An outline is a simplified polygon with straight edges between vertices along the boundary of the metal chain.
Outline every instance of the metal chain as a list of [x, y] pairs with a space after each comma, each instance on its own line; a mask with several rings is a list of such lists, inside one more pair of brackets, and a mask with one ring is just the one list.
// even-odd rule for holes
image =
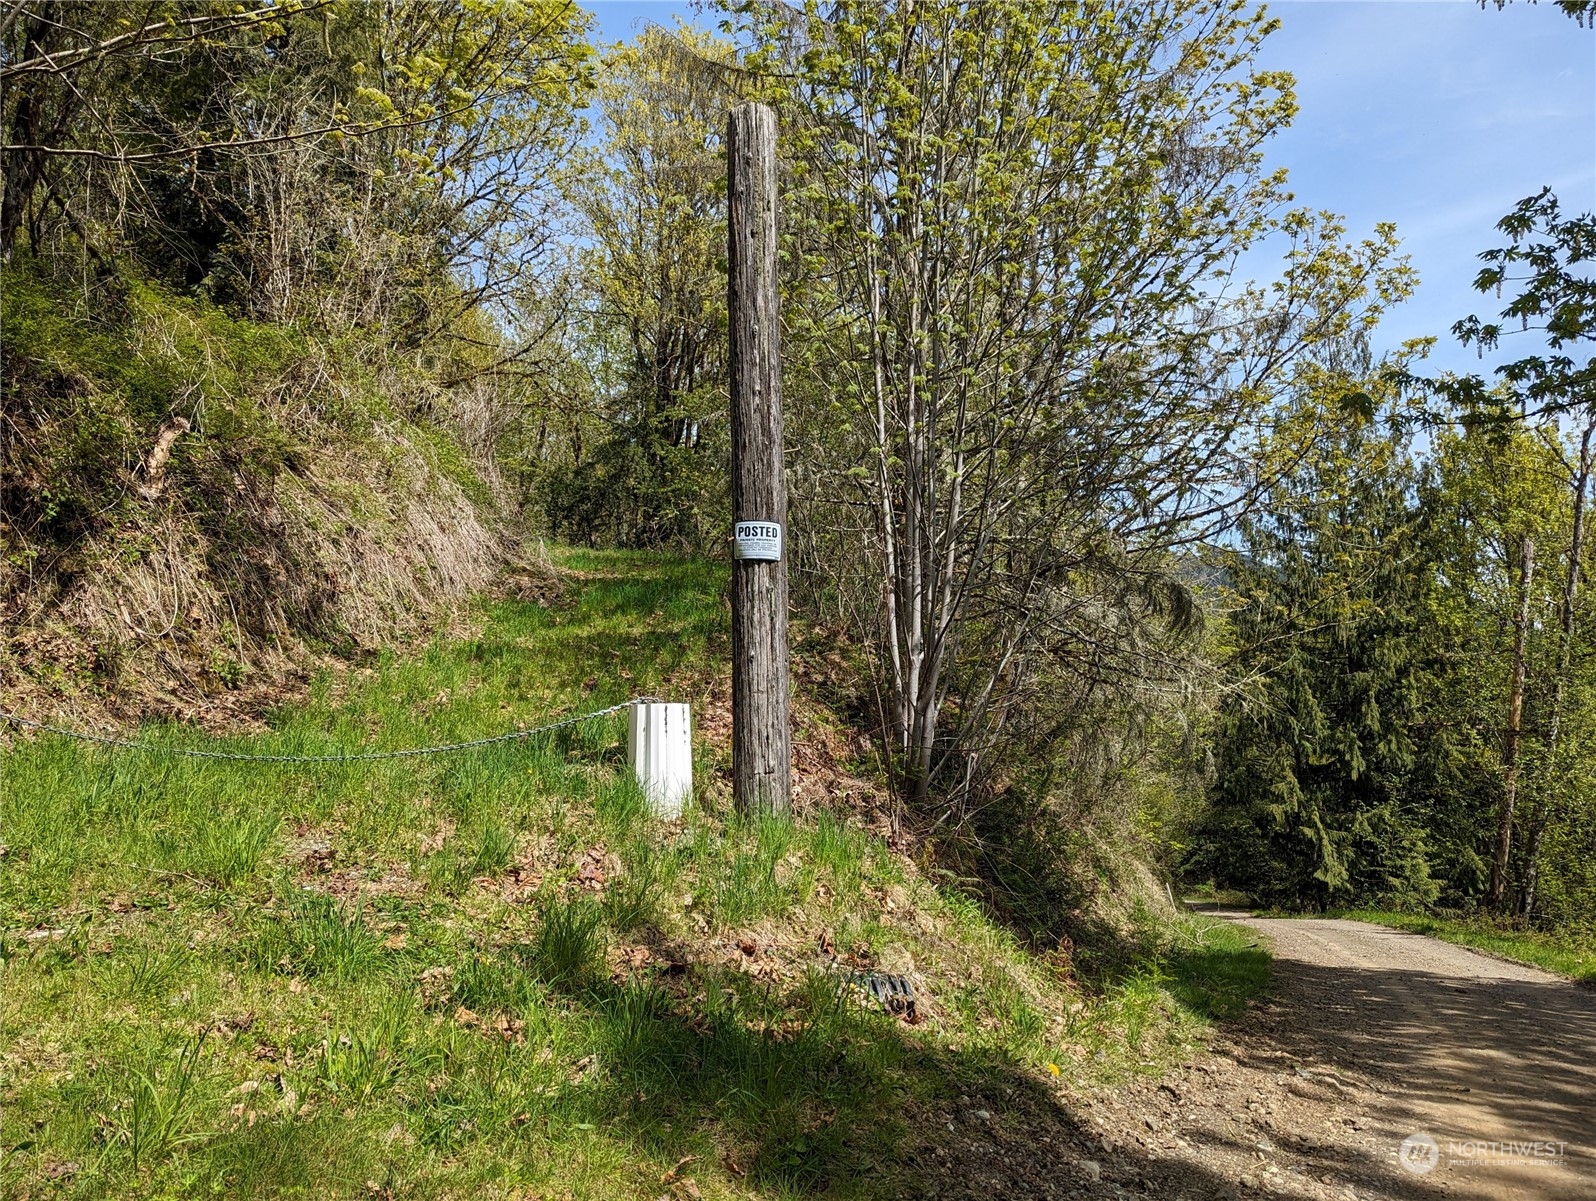
[[637, 704], [659, 702], [657, 697], [641, 696], [603, 709], [562, 719], [537, 727], [474, 740], [427, 747], [387, 751], [310, 755], [282, 755], [235, 753], [166, 746], [81, 732], [36, 721], [1, 709], [0, 720], [42, 732], [102, 745], [137, 751], [172, 754], [192, 758], [248, 762], [296, 763], [339, 763], [393, 759], [447, 753], [518, 740], [612, 714]]

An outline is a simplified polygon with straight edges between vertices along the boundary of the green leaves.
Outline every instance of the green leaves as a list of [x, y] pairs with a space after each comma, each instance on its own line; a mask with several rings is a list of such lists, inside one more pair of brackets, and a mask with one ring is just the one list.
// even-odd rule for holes
[[1366, 423], [1374, 420], [1376, 403], [1372, 396], [1367, 391], [1359, 390], [1343, 392], [1339, 399], [1342, 411], [1360, 421]]
[[[783, 141], [797, 182], [782, 213], [798, 270], [784, 295], [789, 411], [804, 527], [818, 531], [815, 558], [877, 657], [884, 714], [911, 789], [972, 795], [1020, 761], [1045, 780], [1057, 763], [1058, 727], [1038, 713], [1074, 714], [1083, 691], [1109, 709], [1157, 709], [1149, 694], [1185, 673], [1198, 626], [1154, 584], [1177, 570], [1183, 547], [1222, 532], [1245, 506], [1252, 483], [1282, 469], [1272, 429], [1293, 419], [1285, 397], [1309, 356], [1354, 343], [1413, 283], [1389, 226], [1354, 241], [1334, 215], [1285, 210], [1285, 177], [1262, 167], [1262, 145], [1295, 111], [1289, 75], [1251, 69], [1251, 56], [1272, 23], [1239, 7], [1173, 0], [1147, 5], [1028, 3], [878, 5], [811, 5], [796, 29], [748, 22], [778, 70], [762, 82], [783, 108]], [[1227, 277], [1239, 253], [1276, 234], [1290, 245], [1283, 279], [1267, 293]], [[1367, 421], [1375, 401], [1350, 398], [1339, 420]]]
[[[1563, 353], [1529, 355], [1495, 367], [1494, 374], [1523, 399], [1525, 409], [1546, 415], [1591, 408], [1596, 391], [1596, 281], [1584, 265], [1596, 258], [1596, 214], [1564, 218], [1558, 200], [1548, 187], [1522, 200], [1496, 226], [1511, 239], [1511, 245], [1482, 252], [1480, 258], [1488, 264], [1476, 277], [1475, 289], [1501, 297], [1505, 288], [1519, 287], [1500, 313], [1501, 321], [1488, 321], [1472, 314], [1453, 325], [1452, 332], [1459, 340], [1484, 352], [1497, 349], [1505, 332], [1539, 330], [1549, 349]], [[1486, 389], [1474, 376], [1460, 381], [1434, 381], [1430, 387], [1453, 402], [1463, 404]]]
[[1237, 690], [1222, 703], [1215, 747], [1217, 770], [1213, 803], [1188, 864], [1195, 874], [1217, 876], [1265, 903], [1318, 907], [1375, 886], [1372, 881], [1397, 879], [1406, 896], [1435, 897], [1425, 856], [1394, 860], [1388, 848], [1423, 844], [1424, 828], [1402, 802], [1415, 786], [1422, 693], [1431, 672], [1424, 611], [1432, 584], [1426, 572], [1407, 569], [1423, 547], [1424, 515], [1411, 498], [1417, 480], [1401, 434], [1374, 422], [1381, 410], [1370, 389], [1333, 376], [1321, 384], [1335, 411], [1353, 418], [1320, 431], [1314, 445], [1265, 496], [1259, 510], [1243, 524], [1243, 543], [1223, 560], [1238, 606], [1234, 618]]
[[557, 318], [569, 332], [565, 342], [585, 403], [579, 407], [556, 398], [568, 432], [547, 456], [538, 487], [550, 526], [572, 540], [601, 539], [628, 546], [715, 545], [725, 530], [725, 167], [721, 143], [728, 92], [722, 73], [734, 59], [731, 45], [695, 30], [655, 30], [607, 52], [597, 78], [594, 107], [600, 140], [573, 157], [560, 177], [561, 188], [584, 230], [570, 282], [579, 299]]

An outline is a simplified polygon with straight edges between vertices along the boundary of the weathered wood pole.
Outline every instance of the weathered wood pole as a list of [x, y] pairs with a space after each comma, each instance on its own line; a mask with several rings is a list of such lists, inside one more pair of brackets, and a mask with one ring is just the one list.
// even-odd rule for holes
[[747, 102], [732, 109], [728, 118], [728, 279], [733, 522], [732, 625], [733, 780], [735, 804], [745, 812], [786, 812], [791, 808], [787, 573], [785, 559], [786, 497], [780, 381], [780, 340], [776, 269], [777, 242], [776, 120], [772, 108]]

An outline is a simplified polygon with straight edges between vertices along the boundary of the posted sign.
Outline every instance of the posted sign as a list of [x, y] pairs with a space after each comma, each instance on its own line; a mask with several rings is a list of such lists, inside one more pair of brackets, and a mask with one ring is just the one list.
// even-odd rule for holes
[[734, 558], [739, 560], [761, 562], [779, 562], [782, 558], [783, 529], [780, 523], [752, 521], [743, 521], [734, 523]]

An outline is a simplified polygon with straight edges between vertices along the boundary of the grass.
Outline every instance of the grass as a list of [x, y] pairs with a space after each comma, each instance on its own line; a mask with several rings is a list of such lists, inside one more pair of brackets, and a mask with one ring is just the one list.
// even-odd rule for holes
[[1194, 915], [1181, 920], [1170, 935], [1170, 945], [1164, 957], [1172, 994], [1189, 1010], [1215, 1020], [1232, 1020], [1244, 1014], [1248, 1002], [1266, 992], [1271, 982], [1271, 956], [1248, 930], [1227, 922], [1213, 922]]
[[[7, 845], [0, 887], [1, 1191], [6, 1197], [659, 1197], [666, 1175], [705, 1197], [876, 1196], [914, 1169], [897, 1156], [908, 1108], [947, 1103], [1001, 1074], [1042, 1087], [1087, 1085], [1166, 1064], [1265, 985], [1268, 962], [1233, 929], [1192, 918], [1166, 928], [1149, 921], [1122, 970], [1084, 983], [1070, 963], [1032, 954], [962, 891], [936, 887], [880, 840], [828, 811], [793, 821], [738, 818], [725, 803], [723, 747], [699, 746], [697, 802], [680, 823], [650, 818], [625, 769], [620, 715], [458, 756], [353, 764], [242, 764], [110, 751], [52, 737], [18, 740], [0, 761], [0, 813]], [[305, 703], [283, 708], [262, 735], [210, 740], [187, 728], [151, 727], [142, 736], [159, 744], [270, 753], [396, 748], [488, 735], [652, 692], [692, 693], [725, 654], [719, 569], [642, 555], [565, 552], [560, 563], [578, 585], [564, 604], [483, 603], [477, 635], [318, 682]], [[821, 947], [851, 966], [914, 974], [931, 1014], [914, 1027], [861, 1000]]]
[[588, 898], [579, 897], [569, 901], [552, 900], [544, 906], [535, 940], [527, 950], [528, 965], [541, 980], [553, 986], [575, 986], [587, 980], [597, 971], [602, 952], [600, 923], [603, 915], [598, 905]]
[[1425, 935], [1529, 965], [1578, 981], [1596, 983], [1596, 943], [1575, 933], [1549, 933], [1515, 928], [1484, 917], [1452, 918], [1374, 910], [1335, 911], [1332, 916], [1378, 924]]

